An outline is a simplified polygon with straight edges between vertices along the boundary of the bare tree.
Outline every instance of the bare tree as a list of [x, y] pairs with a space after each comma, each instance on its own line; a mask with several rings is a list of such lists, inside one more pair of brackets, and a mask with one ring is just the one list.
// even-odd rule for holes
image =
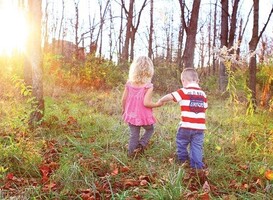
[[[234, 0], [234, 2], [232, 12], [230, 26], [230, 30], [229, 27], [229, 11], [228, 13], [229, 7], [229, 0], [221, 0], [222, 9], [221, 16], [221, 47], [225, 47], [230, 48], [234, 45], [235, 32], [236, 30], [237, 14], [239, 2], [241, 0]], [[221, 92], [227, 91], [226, 90], [226, 89], [228, 81], [228, 76], [226, 72], [226, 67], [224, 62], [220, 62], [219, 77], [219, 88]], [[229, 52], [232, 53], [234, 52]]]
[[63, 54], [63, 42], [62, 40], [62, 44], [60, 44], [61, 40], [61, 35], [63, 28], [64, 14], [65, 8], [65, 4], [64, 0], [62, 0], [62, 13], [59, 27], [58, 40], [57, 49], [60, 49], [60, 46], [62, 45], [61, 53], [62, 52]]
[[180, 3], [180, 11], [181, 9], [180, 18], [180, 23], [178, 37], [178, 45], [177, 49], [178, 47], [177, 54], [177, 61], [178, 69], [182, 69], [182, 57], [183, 45], [184, 33], [185, 29], [183, 21], [184, 20], [183, 15], [184, 17], [184, 12], [181, 12], [185, 10], [184, 9], [185, 4]]
[[251, 100], [255, 110], [257, 102], [256, 95], [256, 68], [257, 66], [256, 55], [255, 51], [257, 47], [259, 41], [263, 33], [264, 32], [269, 21], [273, 12], [273, 6], [271, 10], [268, 18], [267, 21], [259, 35], [259, 0], [253, 0], [253, 8], [254, 6], [253, 13], [253, 20], [252, 35], [251, 39], [249, 43], [249, 50], [251, 54], [251, 56], [249, 62], [249, 87], [251, 91], [252, 95], [252, 99]]
[[91, 3], [90, 1], [91, 1], [93, 0], [89, 0], [89, 3], [88, 5], [89, 9], [89, 13], [88, 17], [89, 23], [89, 31], [85, 34], [89, 33], [90, 40], [89, 47], [89, 53], [91, 54], [95, 54], [97, 50], [97, 45], [96, 40], [94, 40], [95, 23], [95, 17], [92, 18], [91, 15], [90, 11], [91, 11], [90, 5], [91, 7]]
[[[187, 26], [184, 14], [184, 10], [181, 10], [183, 20], [182, 22], [184, 25], [186, 33], [186, 42], [184, 51], [183, 55], [184, 63], [184, 67], [194, 67], [194, 54], [196, 41], [197, 27], [198, 23], [199, 13], [200, 4], [201, 0], [194, 0], [193, 3], [192, 7], [190, 20], [188, 25]], [[183, 0], [179, 0], [180, 6], [181, 8], [185, 8], [186, 7], [182, 4], [185, 4], [185, 1]]]
[[[124, 45], [122, 49], [122, 63], [124, 64], [129, 61], [134, 59], [134, 50], [135, 36], [139, 26], [142, 12], [146, 5], [147, 1], [148, 0], [144, 0], [142, 5], [139, 11], [137, 17], [135, 25], [133, 22], [134, 16], [134, 10], [135, 0], [130, 0], [129, 5], [129, 9], [127, 9], [125, 5], [124, 0], [121, 0], [122, 5], [122, 9], [124, 10], [126, 17], [127, 22], [126, 25], [126, 30], [125, 41]], [[130, 48], [130, 60], [129, 57], [129, 46]]]
[[154, 12], [153, 14], [154, 1], [152, 0], [150, 0], [150, 29], [149, 33], [148, 48], [148, 57], [152, 58], [150, 57], [152, 57], [152, 53], [153, 39], [153, 18]]
[[109, 12], [110, 22], [109, 37], [109, 58], [112, 62], [113, 56], [113, 34], [114, 26], [113, 17], [111, 3], [109, 6]]
[[78, 1], [74, 0], [75, 17], [74, 32], [75, 30], [75, 51], [74, 49], [75, 53], [77, 59], [79, 55], [78, 56], [79, 50], [79, 45], [80, 41], [79, 40], [79, 35], [78, 37], [79, 33], [79, 0]]
[[[215, 49], [216, 45], [216, 41], [217, 29], [217, 22], [216, 24], [217, 18], [217, 5], [218, 1], [216, 0], [215, 4], [214, 5], [214, 18], [213, 33], [213, 40], [212, 45]], [[213, 53], [213, 59], [212, 57], [213, 61], [212, 66], [213, 75], [215, 75], [216, 71], [216, 53]]]
[[43, 27], [44, 27], [43, 37], [44, 43], [44, 51], [48, 52], [46, 51], [50, 50], [48, 49], [49, 43], [48, 39], [49, 41], [48, 25], [49, 21], [48, 23], [49, 18], [48, 13], [48, 8], [49, 4], [47, 0], [45, 2], [44, 17]]
[[28, 49], [27, 53], [29, 61], [31, 66], [32, 72], [32, 91], [34, 98], [35, 96], [35, 101], [32, 102], [33, 110], [30, 117], [30, 125], [33, 126], [42, 119], [44, 111], [43, 87], [43, 78], [42, 61], [41, 38], [41, 28], [42, 12], [41, 8], [42, 4], [42, 0], [28, 0], [29, 10], [29, 23], [30, 25], [29, 30]]
[[102, 6], [100, 3], [100, 31], [99, 29], [100, 33], [100, 43], [99, 54], [101, 57], [102, 53], [102, 46], [103, 34], [102, 36], [103, 31], [103, 27], [105, 19], [106, 13], [106, 12], [108, 9], [110, 2], [110, 0], [107, 0], [103, 13], [102, 10]]

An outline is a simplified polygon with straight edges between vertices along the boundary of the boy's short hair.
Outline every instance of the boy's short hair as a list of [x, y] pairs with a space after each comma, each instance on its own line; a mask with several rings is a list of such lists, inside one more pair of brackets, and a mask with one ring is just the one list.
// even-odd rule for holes
[[197, 82], [199, 81], [198, 74], [194, 68], [186, 68], [182, 71], [181, 75], [181, 79], [184, 79], [190, 82]]

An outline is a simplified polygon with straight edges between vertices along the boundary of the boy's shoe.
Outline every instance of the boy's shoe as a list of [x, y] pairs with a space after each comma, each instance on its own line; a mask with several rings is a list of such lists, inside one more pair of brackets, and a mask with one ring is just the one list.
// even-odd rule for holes
[[177, 158], [175, 158], [175, 163], [176, 163], [182, 167], [185, 168], [189, 168], [190, 166], [190, 164], [188, 160], [180, 160]]
[[139, 154], [143, 154], [144, 152], [144, 147], [140, 144], [139, 143], [134, 151], [134, 153]]

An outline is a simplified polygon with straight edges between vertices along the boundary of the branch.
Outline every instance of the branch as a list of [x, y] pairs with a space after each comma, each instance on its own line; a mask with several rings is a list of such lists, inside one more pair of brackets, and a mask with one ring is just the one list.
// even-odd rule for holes
[[127, 10], [125, 5], [124, 0], [121, 0], [122, 5], [121, 5], [127, 15], [129, 14], [128, 10]]
[[135, 26], [135, 30], [137, 30], [140, 23], [140, 19], [142, 12], [146, 5], [147, 1], [148, 0], [145, 0], [143, 3], [143, 4], [139, 12], [139, 14], [136, 27]]
[[182, 19], [182, 23], [184, 27], [186, 34], [188, 33], [188, 28], [185, 20], [185, 16], [184, 12], [185, 4], [186, 3], [182, 2], [182, 0], [179, 0], [180, 7]]
[[258, 37], [258, 41], [259, 41], [261, 37], [267, 26], [273, 12], [273, 5], [272, 8], [269, 14], [267, 21], [264, 26]]
[[243, 29], [243, 31], [241, 37], [243, 37], [245, 31], [250, 17], [250, 15], [253, 9], [253, 6], [252, 6], [248, 14], [247, 19], [247, 20]]

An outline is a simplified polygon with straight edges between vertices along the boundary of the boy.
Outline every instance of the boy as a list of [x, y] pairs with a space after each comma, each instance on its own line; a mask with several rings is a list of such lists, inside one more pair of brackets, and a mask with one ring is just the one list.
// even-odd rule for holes
[[[177, 153], [178, 161], [182, 163], [186, 162], [189, 159], [191, 168], [200, 169], [204, 168], [203, 160], [203, 152], [204, 130], [206, 129], [205, 122], [205, 113], [207, 106], [207, 100], [205, 92], [201, 90], [198, 84], [199, 81], [197, 72], [192, 68], [185, 68], [181, 74], [181, 79], [183, 87], [174, 92], [173, 92], [162, 97], [159, 101], [163, 103], [167, 102], [172, 100], [179, 103], [181, 110], [181, 119], [177, 133], [176, 139], [177, 147]], [[188, 145], [190, 145], [190, 153], [187, 149]]]

